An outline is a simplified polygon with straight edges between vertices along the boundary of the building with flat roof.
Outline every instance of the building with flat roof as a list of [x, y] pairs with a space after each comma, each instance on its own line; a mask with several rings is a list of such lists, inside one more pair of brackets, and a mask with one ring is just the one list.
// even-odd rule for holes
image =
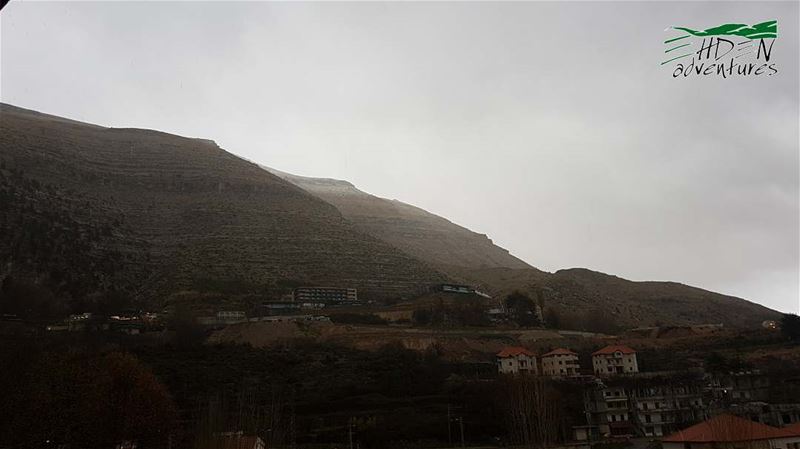
[[357, 290], [354, 288], [328, 287], [298, 287], [293, 292], [293, 301], [300, 303], [344, 304], [352, 304], [358, 302]]

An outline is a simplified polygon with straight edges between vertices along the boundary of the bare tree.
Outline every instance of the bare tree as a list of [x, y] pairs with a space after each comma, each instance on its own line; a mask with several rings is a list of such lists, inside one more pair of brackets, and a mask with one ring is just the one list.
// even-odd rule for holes
[[526, 374], [505, 377], [501, 382], [505, 383], [504, 407], [507, 411], [510, 435], [514, 443], [527, 447], [544, 448], [553, 445], [558, 439], [562, 419], [558, 392], [551, 384], [550, 380], [544, 377]]

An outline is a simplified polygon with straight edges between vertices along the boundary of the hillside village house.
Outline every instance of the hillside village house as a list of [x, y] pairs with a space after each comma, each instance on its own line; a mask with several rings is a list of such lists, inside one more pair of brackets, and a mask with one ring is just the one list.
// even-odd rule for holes
[[621, 374], [630, 374], [639, 372], [636, 355], [636, 351], [624, 345], [611, 345], [603, 348], [597, 351], [592, 354], [593, 372], [599, 376], [607, 376]]
[[541, 356], [542, 370], [542, 374], [550, 376], [576, 376], [580, 374], [580, 368], [578, 354], [568, 349], [561, 348], [557, 348]]
[[792, 428], [777, 428], [728, 414], [717, 416], [706, 421], [673, 434], [663, 439], [662, 444], [663, 449], [797, 449], [800, 444], [800, 431]]
[[506, 347], [497, 354], [497, 364], [499, 373], [504, 374], [510, 374], [522, 372], [527, 372], [534, 374], [538, 374], [536, 357], [534, 353], [522, 347]]

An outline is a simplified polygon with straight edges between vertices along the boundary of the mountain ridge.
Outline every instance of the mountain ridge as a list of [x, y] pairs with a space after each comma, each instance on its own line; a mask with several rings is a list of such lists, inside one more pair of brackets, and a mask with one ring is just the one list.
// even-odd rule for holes
[[[291, 182], [335, 206], [362, 231], [384, 240], [401, 250], [431, 264], [450, 277], [501, 298], [515, 291], [522, 291], [537, 299], [565, 320], [587, 322], [603, 316], [624, 326], [653, 325], [666, 323], [683, 325], [713, 323], [723, 323], [739, 327], [756, 327], [764, 320], [778, 318], [778, 313], [751, 301], [671, 281], [635, 281], [585, 268], [566, 268], [550, 273], [537, 269], [497, 246], [485, 235], [476, 233], [420, 208], [398, 201], [378, 197], [362, 191], [348, 181], [328, 178], [315, 178], [295, 175], [261, 165], [267, 170]], [[473, 257], [458, 257], [459, 249], [471, 246], [492, 255], [476, 258], [490, 263], [476, 263]], [[440, 254], [456, 254], [456, 257], [441, 258]], [[730, 311], [720, 311], [720, 307], [728, 307]], [[450, 239], [440, 237], [449, 233]]]
[[[357, 231], [333, 206], [204, 139], [182, 137], [157, 131], [132, 128], [107, 128], [58, 118], [3, 104], [0, 108], [2, 159], [7, 174], [13, 172], [29, 182], [60, 192], [64, 196], [83, 196], [97, 215], [88, 219], [99, 221], [111, 212], [133, 232], [132, 238], [148, 241], [147, 257], [160, 281], [150, 296], [162, 297], [212, 284], [239, 284], [243, 293], [272, 294], [289, 291], [294, 284], [329, 284], [358, 288], [368, 298], [411, 297], [446, 279], [436, 270], [381, 241]], [[0, 263], [21, 266], [10, 247], [33, 238], [18, 228], [10, 243], [0, 247]], [[29, 198], [11, 194], [7, 199], [18, 206], [15, 210], [25, 210]], [[128, 283], [139, 284], [143, 276], [133, 276]], [[78, 209], [67, 213], [78, 217]], [[50, 277], [49, 272], [37, 276]]]
[[195, 308], [237, 307], [279, 297], [297, 286], [326, 284], [358, 288], [362, 298], [381, 302], [415, 298], [442, 282], [467, 283], [500, 298], [516, 290], [526, 292], [562, 321], [595, 321], [604, 316], [619, 325], [631, 327], [661, 323], [680, 325], [719, 322], [736, 327], [753, 327], [780, 314], [746, 300], [678, 284], [650, 281], [636, 282], [584, 269], [570, 269], [549, 273], [541, 271], [494, 244], [489, 238], [415, 206], [370, 195], [346, 181], [277, 174], [223, 149], [211, 140], [131, 128], [105, 128], [0, 103], [0, 226], [7, 237], [0, 242], [0, 278], [27, 279], [48, 288], [79, 311], [82, 304], [104, 301], [122, 293], [160, 306], [186, 300]]

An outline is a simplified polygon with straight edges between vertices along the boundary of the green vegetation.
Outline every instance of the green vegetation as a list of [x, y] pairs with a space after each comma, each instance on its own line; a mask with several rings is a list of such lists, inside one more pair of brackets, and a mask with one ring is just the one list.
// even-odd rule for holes
[[527, 327], [540, 326], [543, 324], [540, 319], [540, 309], [534, 301], [527, 295], [519, 291], [515, 291], [506, 297], [504, 302], [509, 315], [509, 319], [520, 326]]

